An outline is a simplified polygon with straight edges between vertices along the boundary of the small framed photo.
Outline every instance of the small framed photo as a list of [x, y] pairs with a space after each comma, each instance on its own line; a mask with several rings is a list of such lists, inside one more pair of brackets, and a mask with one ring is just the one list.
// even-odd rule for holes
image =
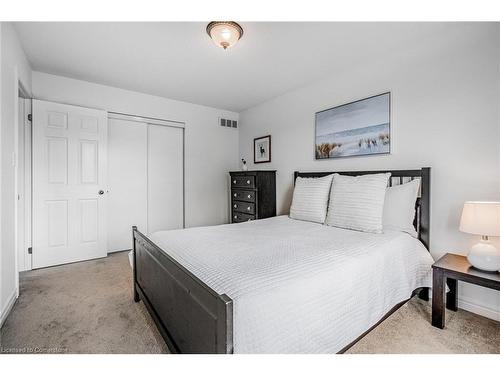
[[254, 139], [254, 164], [261, 163], [266, 163], [271, 162], [271, 135], [260, 137]]

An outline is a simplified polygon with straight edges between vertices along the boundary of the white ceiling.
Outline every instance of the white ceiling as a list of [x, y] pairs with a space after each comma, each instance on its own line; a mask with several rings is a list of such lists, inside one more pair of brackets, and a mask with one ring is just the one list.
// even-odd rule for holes
[[318, 23], [241, 22], [245, 34], [236, 46], [226, 52], [214, 45], [205, 32], [206, 23], [178, 22], [150, 23], [85, 23], [26, 22], [14, 23], [22, 44], [34, 70], [60, 75], [189, 102], [231, 110], [238, 112], [329, 75], [333, 75], [355, 64], [382, 57], [392, 50], [408, 48], [448, 33], [466, 32], [471, 25], [435, 23]]

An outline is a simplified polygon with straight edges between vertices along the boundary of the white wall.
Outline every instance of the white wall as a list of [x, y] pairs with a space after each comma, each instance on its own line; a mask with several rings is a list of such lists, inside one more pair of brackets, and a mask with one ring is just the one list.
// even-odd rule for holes
[[[446, 252], [466, 253], [468, 248], [478, 238], [458, 232], [459, 219], [462, 205], [465, 200], [500, 200], [499, 129], [500, 76], [499, 69], [499, 28], [491, 25], [470, 24], [449, 35], [435, 35], [430, 39], [388, 55], [383, 60], [375, 61], [368, 56], [360, 65], [334, 75], [312, 85], [293, 91], [240, 113], [240, 154], [249, 161], [249, 168], [277, 169], [277, 205], [279, 215], [288, 213], [292, 191], [293, 170], [310, 171], [328, 171], [386, 169], [407, 169], [432, 166], [431, 239], [431, 254], [437, 259]], [[388, 156], [353, 157], [339, 160], [314, 161], [314, 115], [317, 111], [390, 90], [392, 94], [392, 119], [394, 152]], [[496, 291], [468, 285], [460, 286], [461, 306], [500, 320], [500, 294]], [[253, 166], [253, 137], [272, 134], [272, 163]]]
[[[4, 304], [3, 294], [3, 264], [2, 260], [3, 256], [2, 238], [1, 230], [0, 231], [0, 329], [7, 315]], [[2, 166], [2, 158], [1, 151], [2, 133], [1, 129], [2, 121], [1, 122], [2, 114], [2, 100], [1, 89], [3, 81], [1, 71], [2, 51], [1, 42], [3, 33], [2, 32], [2, 23], [0, 23], [0, 169]], [[3, 183], [2, 173], [0, 173], [0, 228], [1, 228], [2, 220], [1, 214], [2, 210], [1, 197], [2, 190], [1, 187], [2, 181]]]
[[0, 208], [1, 247], [0, 252], [0, 322], [2, 321], [15, 299], [17, 294], [16, 254], [15, 241], [15, 170], [12, 162], [15, 145], [16, 123], [18, 115], [18, 106], [17, 102], [18, 92], [18, 82], [19, 80], [27, 91], [31, 92], [31, 69], [14, 29], [10, 23], [2, 22], [0, 26], [1, 30], [1, 102], [1, 182], [0, 187], [1, 191]]
[[238, 130], [218, 126], [218, 117], [238, 119], [238, 113], [168, 99], [92, 83], [33, 71], [33, 94], [35, 98], [45, 100], [102, 109], [109, 111], [176, 121], [185, 122], [185, 214], [187, 227], [228, 223], [228, 171], [238, 167]]

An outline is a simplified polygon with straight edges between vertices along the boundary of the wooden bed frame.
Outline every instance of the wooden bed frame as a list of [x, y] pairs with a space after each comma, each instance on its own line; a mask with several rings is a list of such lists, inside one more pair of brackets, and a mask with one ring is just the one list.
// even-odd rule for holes
[[[174, 353], [233, 353], [233, 301], [225, 294], [218, 294], [155, 244], [134, 226], [132, 230], [133, 240], [133, 272], [134, 286], [133, 290], [135, 302], [143, 301], [156, 324], [170, 351]], [[363, 171], [336, 172], [347, 176], [391, 172], [390, 185], [400, 184], [418, 177], [421, 181], [421, 193], [416, 204], [416, 215], [414, 224], [423, 244], [429, 249], [430, 209], [430, 168], [411, 170]], [[402, 301], [387, 313], [378, 323], [371, 327], [362, 335], [339, 352], [343, 353], [405, 303], [407, 301]], [[321, 177], [335, 172], [294, 172], [294, 182], [297, 177]], [[422, 298], [428, 300], [428, 288], [422, 288], [413, 292]]]

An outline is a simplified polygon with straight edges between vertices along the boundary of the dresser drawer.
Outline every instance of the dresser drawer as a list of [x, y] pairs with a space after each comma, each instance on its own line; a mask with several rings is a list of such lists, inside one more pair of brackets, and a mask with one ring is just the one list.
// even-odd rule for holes
[[256, 192], [254, 191], [238, 190], [234, 189], [232, 192], [232, 199], [234, 200], [250, 202], [255, 202]]
[[255, 177], [253, 176], [232, 176], [231, 179], [231, 186], [236, 187], [243, 187], [254, 188], [255, 186]]
[[232, 207], [233, 211], [250, 214], [254, 214], [255, 212], [255, 205], [254, 203], [238, 201], [233, 200], [232, 205]]
[[243, 213], [233, 211], [232, 214], [232, 222], [235, 223], [244, 222], [248, 221], [255, 220], [255, 217], [256, 216]]

